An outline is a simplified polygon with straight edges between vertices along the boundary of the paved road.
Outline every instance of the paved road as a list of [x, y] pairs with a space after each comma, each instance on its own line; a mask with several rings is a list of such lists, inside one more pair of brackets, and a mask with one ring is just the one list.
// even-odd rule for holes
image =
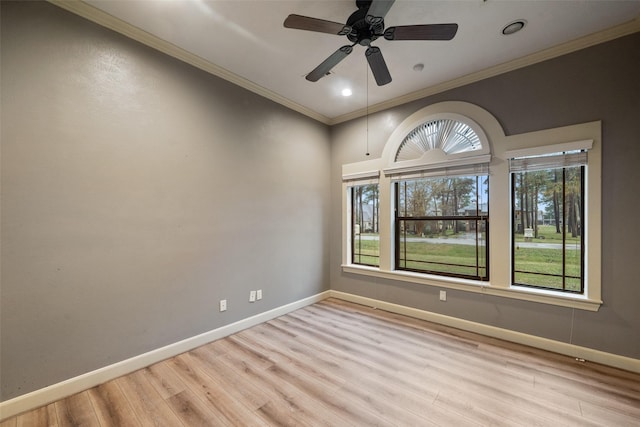
[[[437, 238], [415, 237], [410, 237], [406, 238], [406, 242], [423, 242], [435, 244], [452, 244], [475, 245], [476, 243], [474, 235], [461, 235], [461, 237], [453, 238]], [[519, 242], [518, 242], [517, 245], [521, 248], [557, 249], [562, 249], [562, 244], [558, 243]], [[366, 235], [362, 235], [361, 240], [379, 240], [379, 236]], [[579, 245], [567, 245], [566, 249], [572, 250], [579, 249]]]

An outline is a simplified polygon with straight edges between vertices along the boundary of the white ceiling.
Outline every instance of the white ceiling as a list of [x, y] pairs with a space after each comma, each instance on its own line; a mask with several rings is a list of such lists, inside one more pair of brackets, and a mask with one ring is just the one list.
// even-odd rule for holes
[[[283, 21], [292, 13], [343, 23], [356, 8], [353, 0], [85, 0], [75, 12], [143, 41], [178, 57], [188, 55], [188, 61], [326, 123], [335, 123], [357, 115], [369, 108], [418, 97], [459, 82], [473, 81], [473, 76], [495, 74], [533, 62], [561, 53], [624, 34], [640, 30], [640, 0], [532, 0], [461, 0], [455, 1], [421, 0], [397, 0], [385, 18], [385, 26], [442, 23], [459, 23], [458, 33], [452, 41], [388, 41], [381, 37], [373, 43], [382, 50], [394, 81], [379, 88], [368, 69], [363, 46], [355, 46], [352, 54], [334, 68], [331, 74], [312, 84], [303, 77], [342, 45], [350, 44], [346, 37], [284, 28]], [[526, 28], [508, 37], [501, 34], [501, 28], [517, 19], [527, 20]], [[346, 86], [353, 90], [352, 97], [342, 97], [341, 92]], [[425, 64], [421, 72], [414, 71], [413, 66], [419, 63]], [[105, 19], [103, 11], [117, 19]]]

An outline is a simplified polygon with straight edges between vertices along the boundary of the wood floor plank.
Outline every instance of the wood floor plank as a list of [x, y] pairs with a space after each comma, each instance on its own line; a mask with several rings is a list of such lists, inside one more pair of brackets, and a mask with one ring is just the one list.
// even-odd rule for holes
[[[420, 388], [420, 384], [413, 382], [415, 374], [411, 372], [404, 378], [405, 382], [402, 384], [405, 392], [405, 399], [403, 407], [407, 408], [412, 400], [407, 398], [411, 394], [411, 390]], [[395, 374], [391, 376], [385, 375], [385, 382], [381, 383], [388, 389], [394, 387], [392, 386], [402, 380], [397, 371]], [[426, 392], [434, 395], [435, 396], [440, 388], [444, 387], [448, 388], [452, 387], [449, 381], [447, 380], [441, 382], [440, 386], [435, 389], [431, 389]], [[379, 373], [389, 373], [388, 363], [380, 365]], [[466, 391], [465, 386], [456, 391], [459, 393], [465, 393]], [[432, 376], [429, 380], [432, 386], [436, 382]], [[341, 360], [345, 360], [345, 355], [340, 355]], [[421, 394], [425, 393], [424, 389], [420, 389]], [[300, 335], [296, 338], [300, 340]], [[425, 375], [421, 374], [424, 379]], [[360, 384], [363, 380], [359, 380]]]
[[90, 398], [100, 425], [115, 425], [125, 427], [136, 427], [141, 425], [130, 404], [118, 385], [116, 381], [110, 381], [88, 390], [88, 394]]
[[[520, 381], [519, 376], [526, 380], [527, 376], [518, 375], [514, 376], [502, 366], [499, 359], [493, 362], [483, 357], [474, 357], [467, 360], [469, 353], [452, 352], [444, 353], [445, 359], [438, 358], [437, 353], [429, 356], [430, 369], [449, 380], [456, 377], [457, 372], [464, 372], [467, 367], [473, 368], [461, 380], [468, 385], [474, 381], [480, 397], [489, 394], [493, 396], [494, 401], [502, 400], [511, 405], [518, 403], [519, 396], [526, 396], [526, 400], [520, 402], [520, 408], [538, 417], [541, 412], [550, 415], [553, 419], [570, 420], [576, 421], [580, 414], [579, 401], [574, 397], [565, 393], [555, 393], [555, 398], [551, 399], [547, 396], [543, 399], [538, 399], [532, 383]], [[375, 315], [384, 316], [383, 312], [378, 311]], [[496, 387], [496, 378], [499, 378], [499, 387]], [[446, 347], [439, 345], [439, 351]], [[506, 394], [501, 390], [510, 390]], [[301, 315], [299, 310], [295, 315]], [[439, 359], [440, 363], [436, 363]]]
[[[516, 388], [513, 394], [514, 385], [505, 380], [505, 375], [499, 376], [500, 382], [499, 387], [489, 385], [496, 382], [495, 377], [491, 372], [487, 372], [488, 367], [484, 361], [476, 358], [474, 360], [477, 369], [468, 372], [462, 380], [466, 383], [475, 382], [474, 384], [481, 396], [491, 392], [499, 397], [504, 396], [508, 399], [518, 399], [519, 392], [525, 395], [532, 386], [524, 383], [523, 388]], [[521, 402], [521, 407], [531, 413], [538, 413], [542, 410], [554, 419], [563, 420], [570, 420], [577, 421], [577, 417], [580, 416], [578, 403], [575, 399], [572, 403], [573, 407], [573, 416], [570, 409], [569, 414], [565, 414], [566, 408], [554, 408], [553, 402], [547, 402], [547, 406], [535, 403], [530, 394], [528, 399]], [[455, 377], [457, 372], [466, 368], [462, 363], [458, 363], [451, 358], [457, 355], [449, 353], [441, 365], [431, 365], [430, 369], [434, 371], [444, 371], [447, 378]], [[324, 333], [317, 330], [323, 326], [315, 322], [310, 317], [306, 319], [315, 328], [317, 333]], [[348, 332], [343, 331], [343, 335], [351, 342], [357, 342], [358, 340], [353, 333], [350, 336]], [[304, 310], [300, 310], [290, 316], [299, 319], [305, 318]], [[404, 359], [400, 366], [407, 366], [411, 365], [410, 361]], [[502, 388], [510, 390], [510, 393], [503, 393]], [[360, 340], [362, 345], [371, 345]], [[329, 324], [332, 322], [323, 322], [323, 324]], [[372, 356], [367, 356], [367, 359], [372, 359]], [[344, 329], [348, 330], [348, 326]]]
[[56, 409], [54, 404], [50, 404], [29, 412], [28, 412], [17, 417], [17, 427], [43, 426], [50, 427], [55, 427], [59, 426]]
[[[243, 359], [240, 353], [235, 357], [231, 353], [220, 358], [222, 362], [227, 364], [235, 371], [237, 376], [241, 377], [246, 381], [254, 384], [270, 398], [266, 405], [257, 410], [264, 413], [271, 422], [275, 421], [276, 425], [284, 424], [321, 425], [339, 425], [346, 422], [342, 419], [338, 418], [313, 396], [306, 394], [297, 387], [298, 379], [294, 378], [293, 383], [290, 377], [279, 376], [281, 369], [274, 364], [267, 369], [260, 369], [252, 366], [251, 362]], [[285, 416], [281, 419], [275, 419], [274, 416]], [[336, 418], [335, 422], [331, 422], [331, 418]]]
[[219, 387], [206, 373], [206, 365], [198, 363], [198, 359], [194, 358], [187, 354], [183, 354], [169, 360], [170, 365], [186, 384], [195, 395], [201, 398], [211, 411], [231, 425], [237, 426], [244, 425], [265, 425], [252, 413], [250, 409], [241, 402], [229, 397], [224, 388]]
[[[348, 381], [341, 381], [340, 389], [332, 391], [332, 395], [325, 398], [334, 403], [333, 396], [358, 403], [389, 423], [398, 422], [402, 425], [429, 425], [428, 419], [421, 417], [427, 413], [423, 410], [429, 402], [424, 397], [406, 390], [401, 391], [399, 387], [394, 387], [394, 383], [373, 382], [371, 372], [367, 372], [363, 375], [358, 373], [359, 364], [353, 363], [348, 371], [342, 371]], [[298, 351], [302, 359], [296, 363], [292, 364], [298, 372], [306, 374], [308, 379], [317, 378], [313, 366], [307, 366], [307, 362], [302, 362], [309, 360], [311, 365], [318, 363], [326, 363], [326, 355], [324, 355], [324, 361], [320, 359], [323, 353], [321, 349], [313, 349], [310, 354], [299, 347]], [[337, 359], [328, 363], [334, 371], [344, 360]], [[357, 386], [352, 386], [351, 376], [357, 382]], [[291, 346], [292, 342], [287, 342], [287, 346]], [[316, 391], [313, 395], [319, 395]], [[301, 339], [299, 334], [297, 340]]]
[[[484, 402], [484, 407], [502, 402], [507, 409], [518, 403], [518, 396], [527, 396], [526, 402], [521, 402], [519, 409], [538, 418], [541, 410], [548, 414], [567, 414], [559, 417], [571, 417], [572, 412], [574, 417], [580, 415], [579, 406], [577, 400], [569, 396], [559, 395], [552, 401], [538, 402], [533, 393], [533, 383], [527, 380], [528, 376], [522, 376], [523, 382], [519, 375], [514, 376], [504, 369], [500, 360], [488, 360], [483, 357], [475, 357], [469, 358], [470, 353], [445, 352], [446, 359], [440, 359], [435, 355], [430, 355], [430, 370], [443, 376], [443, 383], [453, 384], [458, 372], [467, 372], [460, 380], [462, 385], [458, 392], [464, 392], [471, 384], [479, 396], [476, 400], [486, 395], [493, 395], [492, 401]], [[562, 405], [558, 405], [558, 399], [562, 400]], [[502, 391], [509, 390], [508, 394]], [[522, 419], [522, 415], [518, 417]]]
[[255, 411], [269, 402], [270, 398], [269, 393], [259, 387], [243, 376], [237, 375], [236, 371], [219, 357], [209, 352], [207, 346], [193, 350], [190, 354], [204, 369], [215, 385], [226, 390], [230, 397], [236, 399], [241, 402], [251, 410]]
[[181, 426], [182, 423], [171, 409], [167, 403], [148, 380], [143, 371], [140, 370], [119, 378], [115, 380], [130, 404], [137, 418], [141, 425], [146, 427], [155, 426], [162, 427]]
[[538, 373], [535, 378], [535, 382], [536, 390], [548, 396], [568, 395], [575, 399], [581, 404], [585, 403], [594, 406], [621, 412], [625, 412], [640, 419], [640, 393], [633, 395], [631, 390], [621, 387], [614, 389], [597, 385], [555, 376], [551, 376], [546, 373]]
[[253, 408], [251, 400], [246, 400], [242, 398], [237, 398], [234, 394], [229, 392], [229, 388], [236, 388], [237, 384], [229, 387], [219, 380], [216, 372], [211, 372], [206, 364], [202, 363], [200, 359], [190, 353], [182, 356], [188, 359], [184, 363], [190, 364], [204, 383], [208, 384], [212, 390], [207, 397], [218, 409], [234, 425], [242, 425], [265, 426], [269, 425], [256, 411], [259, 407]]
[[236, 335], [233, 339], [266, 355], [278, 365], [290, 365], [312, 377], [317, 381], [322, 383], [324, 387], [331, 389], [336, 389], [345, 382], [344, 378], [337, 375], [334, 372], [316, 368], [318, 362], [317, 358], [318, 354], [311, 354], [304, 349], [293, 345], [287, 345], [286, 347], [274, 348], [270, 346], [270, 342], [264, 338], [263, 334], [253, 332], [246, 332], [248, 333]]
[[[359, 395], [363, 401], [369, 398], [365, 395], [361, 394], [361, 390], [376, 390], [376, 397], [392, 402], [398, 395], [402, 397], [404, 408], [419, 414], [424, 411], [419, 410], [426, 404], [434, 399], [438, 393], [411, 381], [404, 381], [388, 370], [386, 366], [381, 366], [377, 370], [363, 364], [356, 358], [352, 358], [346, 353], [342, 354], [323, 351], [322, 344], [315, 341], [304, 341], [300, 336], [294, 341], [283, 341], [287, 347], [294, 349], [302, 359], [292, 364], [299, 370], [317, 378], [317, 371], [330, 373], [337, 376], [336, 384], [352, 396]], [[270, 334], [266, 328], [263, 332], [265, 342], [277, 340], [286, 340], [286, 338], [278, 337], [278, 328], [269, 324]], [[412, 409], [412, 404], [416, 405]]]
[[162, 361], [140, 371], [151, 384], [163, 399], [167, 399], [186, 390], [186, 386], [182, 380], [171, 370], [166, 361]]
[[336, 299], [328, 299], [279, 317], [55, 403], [3, 421], [0, 427], [38, 426], [109, 426], [113, 425], [172, 426], [353, 426], [372, 425], [395, 426], [530, 426], [640, 426], [640, 375], [601, 365], [580, 362], [568, 357]]
[[19, 418], [15, 416], [4, 420], [0, 422], [0, 427], [16, 427], [17, 425], [17, 418]]
[[590, 404], [592, 403], [582, 401], [580, 404], [584, 418], [591, 420], [600, 425], [621, 426], [635, 426], [640, 425], [639, 421], [640, 417], [635, 413], [623, 412], [610, 407], [606, 407]]
[[[435, 390], [429, 390], [434, 393], [443, 388], [451, 389], [455, 387], [456, 382], [451, 381], [451, 374], [455, 374], [455, 372], [442, 371], [442, 367], [439, 371], [435, 371], [426, 377], [431, 384], [440, 384]], [[465, 393], [467, 393], [467, 378], [463, 378], [459, 381], [460, 385], [456, 391], [458, 393], [466, 399]], [[403, 374], [397, 370], [393, 377], [387, 377], [387, 384], [393, 384], [403, 379]], [[478, 396], [483, 396], [492, 391], [496, 393], [500, 394], [500, 390], [477, 390]], [[404, 376], [404, 380], [410, 380], [415, 377], [414, 371], [409, 371], [408, 376]], [[388, 364], [379, 364], [382, 368], [379, 372], [389, 372]], [[495, 383], [495, 377], [488, 376], [481, 384], [485, 382], [491, 383]], [[442, 362], [448, 369], [452, 369], [449, 363], [449, 359], [445, 358]], [[455, 370], [460, 370], [464, 371], [465, 365], [452, 367]], [[495, 404], [494, 400], [487, 402], [483, 402], [485, 406]], [[530, 413], [538, 411], [539, 407], [529, 408]], [[348, 360], [348, 356], [340, 355], [343, 361]], [[278, 323], [282, 319], [277, 319], [270, 324]], [[302, 333], [295, 338], [298, 340], [302, 339]], [[434, 377], [433, 373], [438, 373], [438, 377]], [[578, 406], [576, 401], [575, 406], [577, 412]], [[513, 402], [508, 402], [509, 405], [513, 405]], [[405, 388], [412, 389], [407, 387], [405, 381]], [[425, 375], [421, 374], [424, 379]], [[413, 384], [414, 388], [417, 385]], [[511, 395], [507, 394], [508, 398]], [[473, 398], [473, 396], [468, 397]], [[508, 408], [513, 406], [508, 406]]]
[[231, 424], [217, 414], [206, 405], [188, 388], [166, 399], [168, 403], [181, 421], [186, 426], [231, 426]]
[[58, 421], [59, 425], [62, 427], [71, 426], [75, 427], [94, 426], [98, 426], [100, 425], [93, 408], [87, 391], [85, 391], [66, 398], [55, 403]]
[[206, 373], [212, 378], [215, 383], [224, 388], [230, 397], [247, 406], [257, 417], [257, 424], [264, 423], [271, 425], [293, 426], [298, 425], [313, 425], [309, 420], [303, 421], [302, 417], [295, 414], [299, 409], [297, 403], [283, 391], [274, 390], [269, 385], [255, 380], [250, 369], [243, 362], [241, 374], [233, 365], [241, 362], [230, 363], [229, 361], [237, 358], [231, 355], [218, 356], [214, 353], [209, 352], [206, 345], [191, 352], [190, 355], [205, 365]]

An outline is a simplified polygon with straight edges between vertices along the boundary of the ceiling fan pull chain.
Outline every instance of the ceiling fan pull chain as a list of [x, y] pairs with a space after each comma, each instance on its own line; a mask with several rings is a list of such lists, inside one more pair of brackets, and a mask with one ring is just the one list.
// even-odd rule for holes
[[365, 156], [369, 156], [370, 155], [369, 148], [369, 73], [367, 68], [367, 64], [365, 64], [366, 84], [366, 151]]

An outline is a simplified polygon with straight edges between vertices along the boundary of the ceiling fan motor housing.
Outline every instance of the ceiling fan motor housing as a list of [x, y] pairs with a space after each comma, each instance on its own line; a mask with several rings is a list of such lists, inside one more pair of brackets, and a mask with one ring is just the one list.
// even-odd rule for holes
[[351, 27], [352, 31], [346, 36], [350, 41], [364, 46], [368, 46], [379, 37], [383, 35], [384, 29], [384, 22], [381, 18], [378, 22], [372, 23], [368, 23], [366, 19], [367, 14], [371, 1], [356, 1], [359, 9], [352, 14], [348, 19], [346, 25]]

